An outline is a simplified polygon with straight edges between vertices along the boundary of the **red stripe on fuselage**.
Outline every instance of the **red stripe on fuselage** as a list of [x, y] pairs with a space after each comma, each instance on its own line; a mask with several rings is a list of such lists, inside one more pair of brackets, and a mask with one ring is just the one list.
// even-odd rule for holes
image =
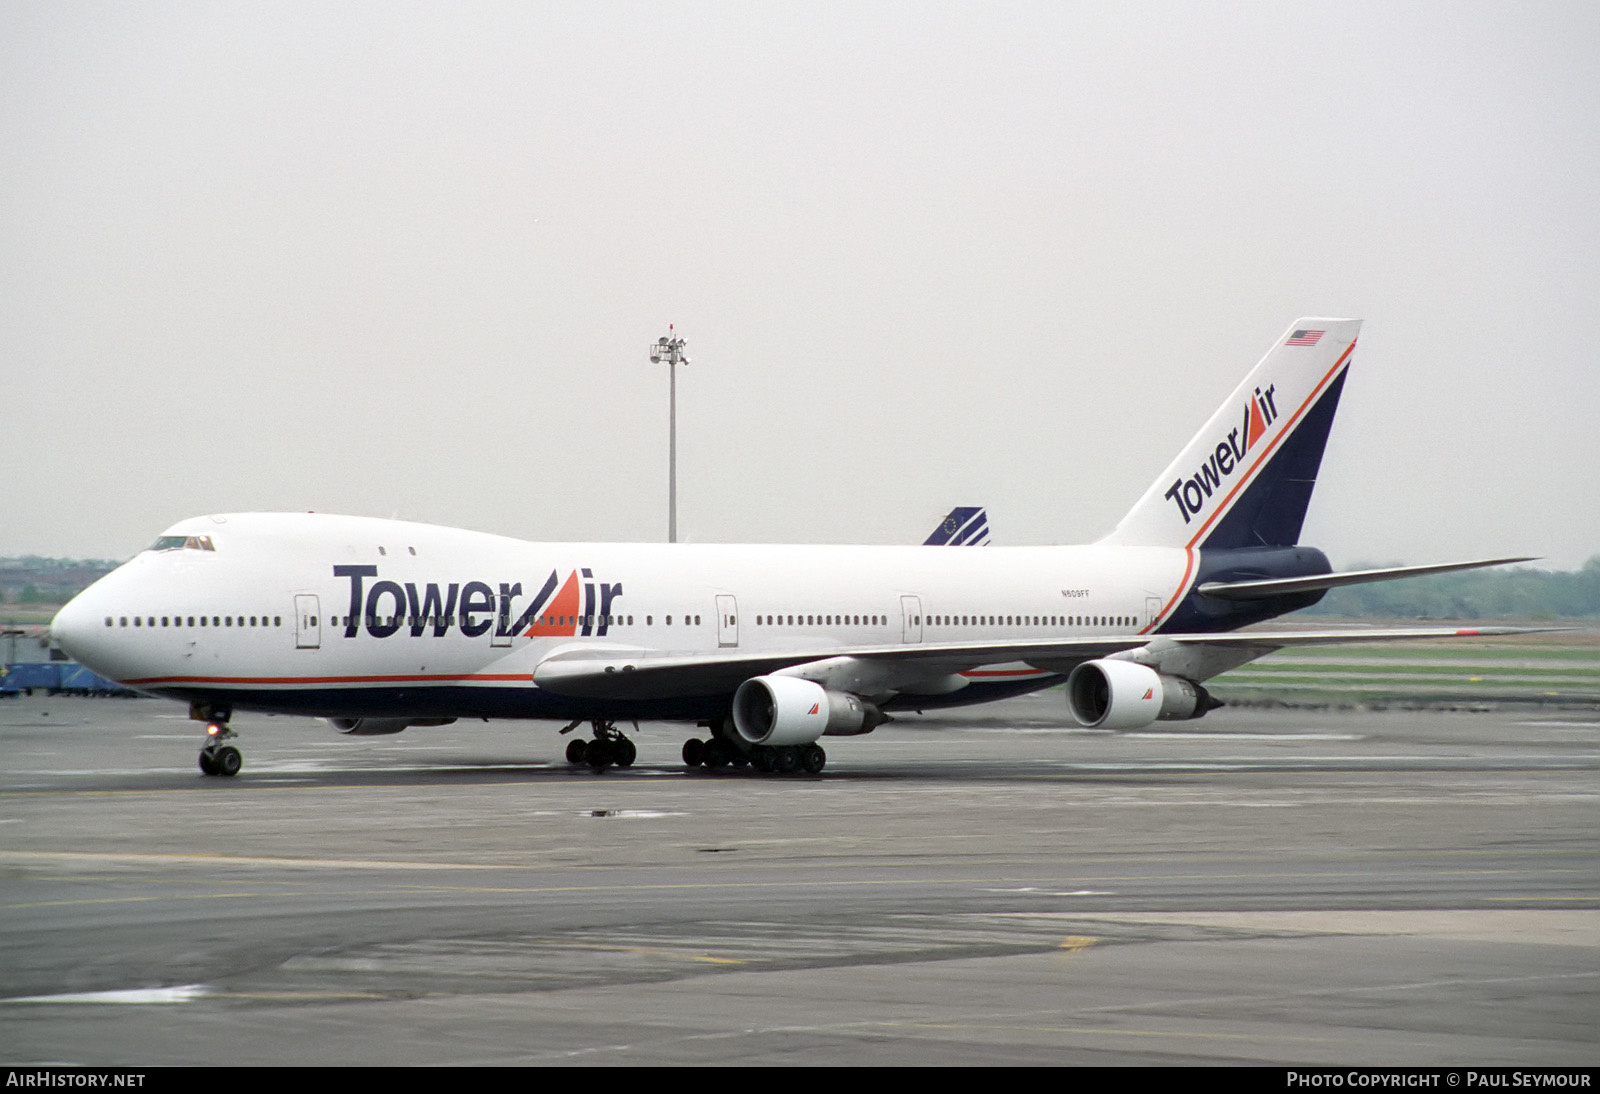
[[1195, 550], [1191, 547], [1185, 547], [1186, 564], [1184, 573], [1173, 595], [1159, 611], [1156, 618], [1138, 633], [1151, 633], [1157, 628], [1187, 591], [1190, 579], [1195, 569]]
[[229, 677], [177, 676], [135, 679], [118, 682], [131, 686], [144, 686], [172, 684], [292, 685], [427, 682], [502, 682], [507, 681], [532, 682], [529, 674], [411, 674], [406, 675], [301, 677]]

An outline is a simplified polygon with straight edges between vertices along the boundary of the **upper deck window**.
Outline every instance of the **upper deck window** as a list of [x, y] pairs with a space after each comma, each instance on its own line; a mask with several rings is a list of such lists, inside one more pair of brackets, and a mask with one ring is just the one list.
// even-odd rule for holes
[[182, 536], [170, 535], [158, 537], [146, 550], [161, 551], [180, 549], [188, 549], [208, 551], [216, 551], [211, 536]]

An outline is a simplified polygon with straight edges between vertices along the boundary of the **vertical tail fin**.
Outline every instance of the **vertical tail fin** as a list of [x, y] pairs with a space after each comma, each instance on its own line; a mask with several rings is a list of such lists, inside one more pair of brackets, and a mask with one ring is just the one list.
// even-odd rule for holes
[[959, 546], [975, 546], [988, 545], [989, 533], [986, 510], [981, 507], [957, 507], [946, 516], [924, 542], [924, 545]]
[[1103, 542], [1130, 545], [1230, 548], [1296, 545], [1361, 323], [1350, 319], [1304, 318], [1288, 329]]

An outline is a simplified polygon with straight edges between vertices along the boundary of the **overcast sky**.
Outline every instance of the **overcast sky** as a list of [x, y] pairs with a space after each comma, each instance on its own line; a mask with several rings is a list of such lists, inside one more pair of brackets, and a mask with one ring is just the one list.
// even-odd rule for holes
[[645, 350], [674, 321], [693, 361], [679, 376], [680, 538], [697, 541], [918, 543], [952, 505], [986, 504], [997, 544], [1083, 543], [1105, 534], [1281, 332], [1301, 315], [1366, 319], [1304, 536], [1341, 564], [1535, 554], [1564, 569], [1600, 552], [1600, 3], [1279, 4], [877, 3], [84, 3], [7, 0], [0, 16], [0, 553], [126, 557], [178, 519], [207, 512], [304, 509], [399, 517], [541, 539], [664, 539], [667, 375]]

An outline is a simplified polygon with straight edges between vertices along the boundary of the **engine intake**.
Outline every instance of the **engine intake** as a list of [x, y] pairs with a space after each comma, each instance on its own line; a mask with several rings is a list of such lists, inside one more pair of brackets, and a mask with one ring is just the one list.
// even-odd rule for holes
[[1222, 705], [1199, 684], [1183, 678], [1161, 674], [1146, 666], [1131, 661], [1103, 659], [1080, 664], [1069, 675], [1066, 686], [1069, 713], [1079, 724], [1089, 728], [1134, 729], [1145, 727], [1157, 720], [1185, 720], [1197, 718]]
[[735, 692], [732, 711], [735, 729], [744, 740], [757, 745], [788, 745], [813, 743], [822, 735], [854, 735], [867, 733], [888, 719], [880, 709], [854, 695], [831, 691], [812, 681], [786, 676], [764, 676], [747, 679]]

